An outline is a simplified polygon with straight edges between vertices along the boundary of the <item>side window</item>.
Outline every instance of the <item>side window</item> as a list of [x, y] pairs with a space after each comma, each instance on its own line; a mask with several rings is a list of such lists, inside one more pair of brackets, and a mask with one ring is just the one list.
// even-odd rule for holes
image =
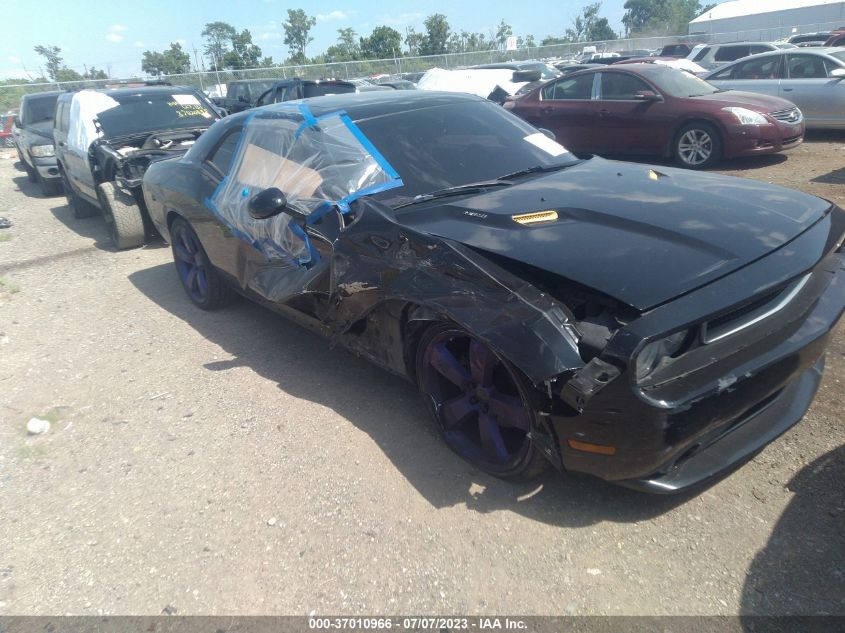
[[650, 86], [638, 78], [624, 73], [601, 72], [601, 100], [635, 100], [635, 95], [639, 92], [652, 90]]
[[779, 79], [780, 75], [779, 69], [781, 56], [760, 58], [738, 63], [734, 68], [733, 79], [750, 80]]
[[749, 46], [743, 46], [724, 46], [719, 48], [716, 53], [714, 59], [718, 62], [728, 62], [736, 60], [749, 55]]
[[824, 62], [823, 58], [812, 55], [788, 55], [788, 76], [792, 79], [804, 79], [827, 78], [828, 74]]
[[246, 100], [246, 86], [242, 84], [234, 84], [231, 88], [228, 94], [226, 98], [239, 101]]
[[241, 137], [241, 129], [237, 129], [228, 133], [216, 146], [207, 157], [206, 162], [214, 166], [221, 175], [226, 176], [231, 168], [232, 163], [236, 148]]
[[70, 102], [65, 100], [62, 104], [62, 111], [59, 120], [60, 129], [65, 132], [69, 131], [70, 106]]
[[592, 90], [594, 73], [562, 79], [548, 85], [543, 88], [542, 95], [545, 100], [590, 100], [592, 96]]
[[827, 76], [830, 77], [831, 72], [836, 69], [843, 68], [839, 65], [833, 61], [822, 57], [824, 63]]
[[711, 47], [703, 47], [696, 55], [693, 59], [692, 61], [696, 62], [700, 61], [711, 51]]
[[255, 106], [258, 107], [266, 105], [272, 102], [272, 99], [274, 91], [275, 90], [271, 89], [264, 92], [256, 101]]
[[711, 80], [715, 81], [722, 80], [729, 80], [736, 79], [737, 75], [741, 68], [742, 64], [730, 66], [719, 71], [709, 78]]
[[767, 46], [756, 45], [750, 47], [749, 54], [754, 55], [772, 50], [774, 50]]

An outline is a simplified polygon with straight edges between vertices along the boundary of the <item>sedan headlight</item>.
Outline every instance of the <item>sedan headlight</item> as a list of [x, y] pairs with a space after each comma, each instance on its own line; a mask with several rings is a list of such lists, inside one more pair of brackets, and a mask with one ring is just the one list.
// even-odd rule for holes
[[738, 107], [726, 107], [722, 110], [733, 114], [742, 125], [761, 125], [766, 124], [770, 121], [762, 114], [746, 108]]
[[638, 381], [643, 379], [653, 372], [665, 358], [673, 356], [679, 352], [687, 339], [688, 331], [685, 330], [650, 343], [643, 347], [636, 360], [636, 377]]
[[54, 145], [43, 144], [41, 145], [34, 145], [29, 148], [33, 157], [42, 158], [50, 157], [55, 156]]

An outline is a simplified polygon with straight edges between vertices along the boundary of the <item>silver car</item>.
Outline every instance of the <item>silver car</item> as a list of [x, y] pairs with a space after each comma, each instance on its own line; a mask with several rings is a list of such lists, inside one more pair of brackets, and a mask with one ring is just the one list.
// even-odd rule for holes
[[784, 98], [796, 104], [804, 114], [807, 128], [834, 128], [845, 129], [845, 47], [831, 48], [799, 49], [763, 53], [742, 59], [706, 75], [705, 79], [722, 89], [756, 92]]

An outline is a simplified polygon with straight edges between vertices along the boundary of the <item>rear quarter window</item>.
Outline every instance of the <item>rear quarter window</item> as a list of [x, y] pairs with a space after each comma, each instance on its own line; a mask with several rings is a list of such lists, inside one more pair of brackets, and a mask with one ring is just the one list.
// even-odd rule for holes
[[737, 60], [750, 54], [749, 46], [726, 46], [724, 47], [720, 47], [717, 51], [714, 58], [716, 62], [728, 62]]

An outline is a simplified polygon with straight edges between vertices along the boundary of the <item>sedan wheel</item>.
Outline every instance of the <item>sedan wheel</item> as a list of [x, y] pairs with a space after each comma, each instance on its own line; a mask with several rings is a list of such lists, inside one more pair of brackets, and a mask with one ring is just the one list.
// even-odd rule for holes
[[527, 394], [530, 387], [508, 363], [483, 343], [464, 330], [448, 324], [433, 326], [422, 336], [417, 359], [417, 375], [419, 386], [437, 422], [442, 436], [451, 449], [479, 469], [502, 478], [526, 480], [540, 473], [548, 463], [528, 436], [535, 416]]
[[686, 126], [679, 131], [674, 146], [674, 152], [677, 162], [682, 166], [693, 169], [702, 169], [712, 166], [721, 158], [722, 146], [718, 132], [710, 125], [705, 123], [694, 123]]

